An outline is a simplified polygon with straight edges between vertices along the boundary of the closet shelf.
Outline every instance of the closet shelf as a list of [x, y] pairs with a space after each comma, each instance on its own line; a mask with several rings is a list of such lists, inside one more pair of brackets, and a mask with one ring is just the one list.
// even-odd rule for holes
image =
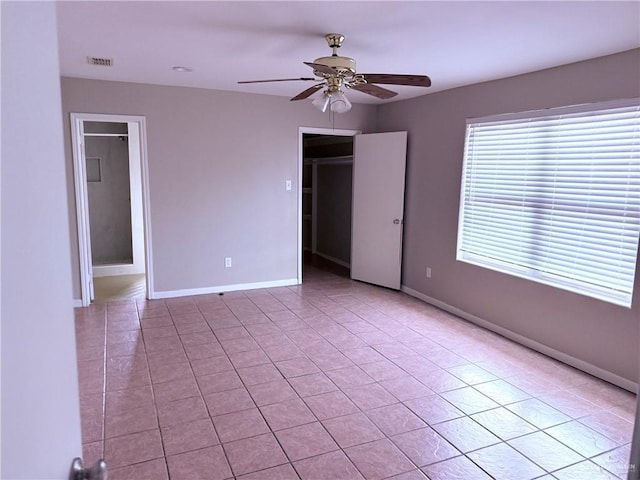
[[311, 165], [316, 164], [320, 165], [327, 164], [352, 164], [353, 160], [353, 155], [344, 155], [346, 156], [323, 157], [304, 158], [304, 165]]

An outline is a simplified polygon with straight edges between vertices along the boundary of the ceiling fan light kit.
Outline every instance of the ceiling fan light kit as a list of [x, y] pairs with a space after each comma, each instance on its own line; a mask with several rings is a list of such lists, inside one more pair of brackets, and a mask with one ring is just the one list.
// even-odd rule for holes
[[322, 95], [318, 96], [313, 100], [312, 105], [322, 112], [324, 113], [326, 110], [329, 104], [330, 100], [330, 96], [323, 92]]
[[337, 90], [339, 91], [329, 94], [329, 104], [331, 112], [340, 113], [344, 113], [350, 110], [352, 106], [352, 104], [341, 90]]
[[328, 45], [332, 50], [332, 56], [315, 58], [314, 62], [303, 62], [308, 66], [312, 68], [315, 79], [306, 77], [270, 80], [241, 81], [237, 83], [257, 83], [291, 81], [321, 81], [290, 99], [294, 101], [306, 99], [318, 91], [323, 90], [321, 95], [311, 103], [323, 113], [329, 108], [333, 113], [344, 113], [350, 110], [352, 105], [344, 93], [344, 88], [356, 90], [383, 100], [395, 97], [397, 93], [377, 85], [376, 83], [427, 87], [432, 83], [427, 75], [375, 74], [357, 74], [356, 63], [353, 58], [338, 55], [337, 52], [345, 38], [343, 34], [331, 33], [324, 36]]

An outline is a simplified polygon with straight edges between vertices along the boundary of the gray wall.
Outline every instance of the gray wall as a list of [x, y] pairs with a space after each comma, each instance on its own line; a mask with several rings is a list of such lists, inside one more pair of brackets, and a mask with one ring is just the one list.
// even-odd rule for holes
[[[640, 49], [628, 52], [511, 78], [465, 87], [381, 106], [378, 113], [380, 131], [407, 130], [409, 134], [404, 239], [403, 284], [421, 293], [632, 381], [638, 382], [638, 349], [640, 309], [640, 282], [637, 271], [632, 310], [460, 262], [455, 261], [461, 173], [466, 118], [638, 96], [640, 92]], [[432, 267], [432, 279], [427, 279], [425, 273], [426, 266]]]
[[82, 455], [76, 355], [72, 301], [68, 205], [63, 142], [55, 4], [51, 2], [1, 2], [2, 113], [1, 180], [1, 338], [1, 463], [0, 477], [4, 479], [68, 479], [72, 458]]
[[94, 157], [100, 158], [101, 170], [101, 182], [88, 182], [87, 189], [89, 208], [92, 259], [94, 265], [133, 263], [131, 210], [130, 197], [129, 156], [127, 137], [95, 137], [87, 136], [85, 140], [85, 153], [87, 158]]
[[[150, 193], [150, 217], [152, 233], [153, 273], [155, 290], [161, 292], [297, 278], [297, 228], [298, 130], [299, 126], [331, 128], [330, 116], [314, 109], [309, 102], [290, 102], [287, 98], [209, 90], [89, 80], [62, 77], [62, 96], [65, 125], [69, 210], [72, 220], [71, 237], [76, 239], [72, 158], [70, 145], [69, 112], [146, 115]], [[354, 129], [370, 132], [375, 130], [376, 107], [356, 104], [349, 113], [335, 117], [335, 128]], [[74, 278], [74, 298], [80, 299], [78, 252], [75, 242], [71, 249]], [[224, 268], [224, 257], [233, 257], [233, 268]], [[293, 180], [293, 190], [285, 191], [285, 180]]]

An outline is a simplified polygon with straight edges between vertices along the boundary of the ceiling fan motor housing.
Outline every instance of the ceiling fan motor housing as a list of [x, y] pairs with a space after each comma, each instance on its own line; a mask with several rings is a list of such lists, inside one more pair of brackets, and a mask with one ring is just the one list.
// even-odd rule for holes
[[[356, 63], [354, 59], [347, 57], [335, 55], [337, 56], [320, 57], [314, 60], [315, 63], [335, 68], [341, 76], [347, 77], [352, 76], [356, 73]], [[314, 74], [321, 77], [325, 77], [328, 75], [318, 71], [314, 71]]]

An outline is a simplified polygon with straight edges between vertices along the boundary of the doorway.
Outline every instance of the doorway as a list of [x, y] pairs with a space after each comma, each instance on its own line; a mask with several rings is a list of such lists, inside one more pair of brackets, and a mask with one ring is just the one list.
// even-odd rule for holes
[[148, 223], [148, 190], [144, 117], [92, 114], [71, 114], [78, 227], [82, 305], [86, 306], [94, 300], [110, 300], [140, 296], [152, 298], [150, 258], [150, 231]]
[[349, 130], [315, 129], [304, 129], [300, 128], [300, 140], [301, 190], [300, 194], [301, 230], [299, 252], [299, 264], [298, 281], [302, 283], [305, 268], [318, 268], [349, 277], [351, 249], [351, 217], [353, 154], [354, 136], [361, 132]]
[[[320, 258], [348, 269], [348, 276], [352, 279], [397, 290], [401, 288], [403, 227], [407, 139], [407, 132], [403, 131], [361, 135], [358, 131], [299, 128], [299, 192], [298, 283], [303, 283], [304, 251], [313, 258]], [[328, 175], [331, 170], [347, 166], [341, 176]], [[317, 148], [327, 148], [330, 143], [329, 153], [308, 153]], [[325, 186], [324, 198], [321, 199], [323, 186]]]

